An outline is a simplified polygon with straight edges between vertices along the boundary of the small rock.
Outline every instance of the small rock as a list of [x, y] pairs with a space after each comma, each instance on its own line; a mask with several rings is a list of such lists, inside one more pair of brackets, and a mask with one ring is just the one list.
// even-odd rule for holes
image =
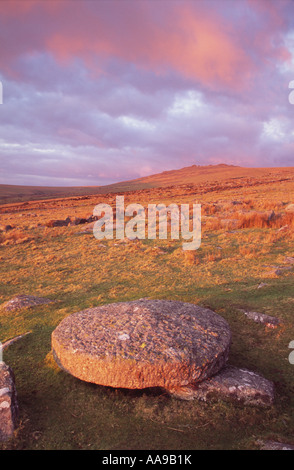
[[289, 212], [294, 213], [294, 203], [290, 203], [285, 209], [285, 211]]
[[257, 312], [247, 311], [243, 311], [246, 316], [250, 319], [258, 323], [262, 323], [269, 327], [274, 328], [276, 328], [280, 323], [279, 319], [275, 317]]
[[267, 217], [268, 215], [268, 220], [271, 221], [275, 216], [275, 212], [272, 210], [268, 211], [266, 211]]
[[69, 222], [66, 220], [50, 220], [44, 224], [46, 225], [44, 226], [49, 227], [56, 227], [67, 226]]
[[98, 217], [91, 214], [91, 215], [86, 216], [86, 221], [89, 223], [95, 221], [99, 220], [98, 219]]
[[290, 256], [289, 256], [285, 258], [285, 262], [290, 264], [294, 264], [294, 257]]
[[47, 298], [38, 297], [30, 295], [24, 295], [19, 295], [8, 301], [2, 305], [2, 308], [7, 311], [14, 311], [19, 310], [23, 308], [30, 308], [38, 305], [47, 304], [55, 301], [53, 301]]
[[267, 407], [272, 405], [274, 401], [274, 387], [273, 383], [256, 373], [246, 369], [241, 369], [231, 366], [226, 366], [217, 374], [209, 378], [198, 384], [193, 384], [170, 391], [171, 395], [181, 399], [188, 400], [197, 399], [203, 401], [217, 401], [223, 399], [241, 403], [244, 405]]
[[294, 450], [294, 445], [291, 445], [279, 442], [272, 441], [268, 441], [262, 442], [264, 441], [258, 441], [258, 443], [261, 447], [260, 446], [260, 450]]
[[277, 230], [277, 232], [281, 232], [285, 231], [289, 229], [289, 227], [290, 226], [286, 225], [281, 227]]
[[18, 412], [17, 394], [16, 392], [14, 375], [12, 369], [7, 365], [3, 362], [0, 362], [0, 442], [8, 439], [12, 436], [17, 424]]
[[273, 273], [279, 276], [283, 274], [286, 271], [288, 271], [292, 269], [292, 266], [289, 266], [285, 267], [280, 267], [272, 272], [275, 272]]
[[262, 288], [268, 285], [267, 283], [262, 283], [264, 282], [260, 283], [258, 286], [258, 289]]
[[87, 223], [87, 219], [85, 218], [76, 217], [71, 221], [72, 225], [81, 225]]
[[93, 222], [91, 222], [87, 224], [82, 228], [84, 229], [79, 232], [80, 233], [93, 233], [93, 229], [95, 224], [94, 220]]
[[4, 225], [0, 226], [0, 231], [5, 232], [7, 232], [13, 229], [14, 227], [10, 225]]
[[131, 242], [132, 241], [128, 238], [126, 237], [122, 239], [120, 239], [116, 242], [119, 244], [127, 244]]
[[27, 332], [23, 334], [17, 336], [8, 340], [2, 344], [2, 351], [8, 347], [12, 344], [14, 343], [25, 336], [31, 333], [30, 331], [28, 332]]

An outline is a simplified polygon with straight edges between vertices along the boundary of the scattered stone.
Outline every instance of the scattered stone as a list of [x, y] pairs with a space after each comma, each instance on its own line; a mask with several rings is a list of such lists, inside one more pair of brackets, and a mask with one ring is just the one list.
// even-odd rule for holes
[[5, 232], [5, 233], [13, 229], [14, 227], [8, 224], [9, 225], [4, 225], [0, 226], [0, 231]]
[[0, 441], [4, 441], [10, 438], [17, 426], [18, 410], [17, 394], [16, 391], [14, 375], [12, 369], [7, 365], [3, 362], [0, 362]]
[[258, 285], [258, 289], [265, 287], [269, 284], [263, 282]]
[[131, 241], [133, 241], [128, 238], [126, 237], [117, 241], [118, 244], [127, 244], [131, 242]]
[[94, 214], [90, 214], [89, 216], [89, 214], [85, 217], [87, 222], [88, 223], [89, 223], [97, 220], [98, 218], [99, 217], [92, 215]]
[[264, 441], [258, 441], [257, 443], [261, 446], [260, 449], [261, 450], [294, 450], [294, 445], [291, 445], [279, 442], [272, 441], [268, 441], [262, 442]]
[[289, 264], [294, 264], [294, 257], [290, 256], [289, 256], [287, 257], [286, 257], [284, 261]]
[[290, 226], [286, 225], [281, 227], [277, 230], [277, 232], [281, 232], [286, 231], [290, 228], [288, 227]]
[[21, 335], [19, 335], [11, 339], [6, 341], [7, 342], [2, 343], [2, 350], [6, 349], [7, 348], [12, 344], [25, 336], [32, 333], [31, 332], [30, 330], [29, 332], [27, 332]]
[[273, 220], [275, 216], [275, 212], [272, 210], [268, 211], [265, 212], [265, 216], [266, 216], [268, 221], [269, 221]]
[[289, 212], [294, 213], [294, 203], [290, 203], [285, 209], [285, 211]]
[[283, 274], [286, 271], [288, 271], [292, 269], [292, 266], [286, 266], [284, 267], [280, 267], [277, 269], [273, 271], [273, 273], [279, 276]]
[[85, 218], [87, 222], [88, 223], [93, 222], [99, 218], [97, 217], [92, 214], [87, 214]]
[[274, 384], [260, 375], [252, 371], [231, 366], [226, 366], [215, 375], [198, 384], [193, 384], [170, 391], [171, 395], [177, 398], [188, 400], [199, 399], [197, 400], [206, 401], [230, 400], [246, 405], [268, 407], [272, 405], [274, 401]]
[[70, 222], [66, 219], [64, 220], [51, 220], [45, 223], [45, 226], [48, 227], [57, 227], [68, 226], [68, 225]]
[[[70, 217], [69, 214], [65, 220], [69, 221], [68, 222], [67, 226], [68, 225], [78, 225], [78, 222], [81, 220], [77, 217]], [[77, 224], [76, 222], [77, 220]]]
[[280, 324], [280, 320], [275, 317], [257, 312], [251, 311], [241, 310], [248, 318], [258, 323], [262, 323], [271, 328], [275, 328]]
[[168, 389], [202, 381], [219, 371], [227, 361], [231, 339], [230, 327], [223, 318], [212, 311], [193, 304], [174, 301], [141, 299], [136, 301], [115, 303], [78, 312], [65, 318], [54, 331], [52, 335], [52, 349], [55, 359], [59, 366], [79, 379], [98, 384], [108, 386], [135, 389], [151, 387], [161, 387]]
[[81, 225], [87, 223], [87, 219], [86, 218], [74, 217], [75, 218], [71, 220], [71, 225]]
[[80, 225], [93, 222], [97, 220], [96, 216], [91, 215], [87, 217], [69, 217], [69, 215], [66, 219], [62, 220], [51, 220], [46, 223], [45, 226], [50, 227], [73, 226]]
[[93, 233], [93, 229], [95, 224], [94, 220], [93, 222], [91, 222], [84, 226], [82, 230], [78, 233]]
[[[151, 249], [154, 251], [158, 254], [164, 254], [167, 252], [161, 248], [157, 246], [155, 246]], [[184, 249], [183, 251], [185, 251]]]
[[292, 270], [293, 266], [271, 266], [272, 270], [267, 272], [265, 275], [268, 276], [280, 276], [284, 274], [286, 272]]
[[3, 304], [2, 303], [2, 308], [6, 311], [11, 312], [9, 311], [14, 311], [19, 310], [23, 308], [29, 308], [40, 305], [52, 303], [53, 301], [47, 298], [38, 297], [31, 295], [27, 295], [23, 294], [25, 295], [19, 295], [10, 300]]

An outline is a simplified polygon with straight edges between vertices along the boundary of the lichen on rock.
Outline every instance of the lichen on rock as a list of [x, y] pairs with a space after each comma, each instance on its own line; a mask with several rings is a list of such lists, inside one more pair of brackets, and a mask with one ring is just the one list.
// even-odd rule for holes
[[157, 387], [169, 388], [203, 380], [219, 371], [225, 364], [228, 358], [231, 336], [229, 325], [223, 318], [212, 311], [189, 303], [161, 300], [141, 299], [136, 301], [115, 303], [78, 312], [65, 318], [52, 333], [52, 350], [57, 363], [68, 372], [80, 379], [102, 385], [132, 389], [136, 388]]

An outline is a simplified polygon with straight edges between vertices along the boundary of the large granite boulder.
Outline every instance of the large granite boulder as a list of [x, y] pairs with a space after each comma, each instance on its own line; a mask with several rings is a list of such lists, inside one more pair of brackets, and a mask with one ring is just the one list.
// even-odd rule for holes
[[59, 366], [74, 376], [85, 381], [107, 386], [133, 389], [151, 387], [162, 387], [168, 390], [185, 385], [202, 381], [219, 371], [227, 361], [231, 339], [231, 334], [227, 322], [213, 311], [188, 303], [173, 301], [141, 299], [137, 301], [116, 303], [89, 309], [68, 316], [57, 326], [52, 335], [52, 348], [54, 356]]
[[0, 442], [8, 439], [12, 436], [17, 424], [18, 412], [18, 406], [16, 390], [15, 385], [14, 375], [12, 369], [7, 365], [3, 362], [0, 362]]

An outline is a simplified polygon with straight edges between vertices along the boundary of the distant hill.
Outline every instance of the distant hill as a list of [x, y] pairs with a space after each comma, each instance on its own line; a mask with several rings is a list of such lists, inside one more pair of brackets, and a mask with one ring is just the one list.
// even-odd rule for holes
[[206, 182], [221, 181], [239, 178], [257, 178], [272, 174], [285, 174], [290, 172], [293, 174], [294, 167], [284, 168], [249, 168], [223, 164], [203, 166], [195, 165], [176, 170], [165, 171], [161, 173], [128, 181], [121, 182], [103, 186], [67, 187], [24, 186], [14, 185], [0, 185], [0, 204], [6, 204], [25, 201], [73, 197], [79, 197], [97, 194], [113, 193], [145, 189], [156, 187], [164, 187], [190, 183], [197, 184], [202, 184]]

